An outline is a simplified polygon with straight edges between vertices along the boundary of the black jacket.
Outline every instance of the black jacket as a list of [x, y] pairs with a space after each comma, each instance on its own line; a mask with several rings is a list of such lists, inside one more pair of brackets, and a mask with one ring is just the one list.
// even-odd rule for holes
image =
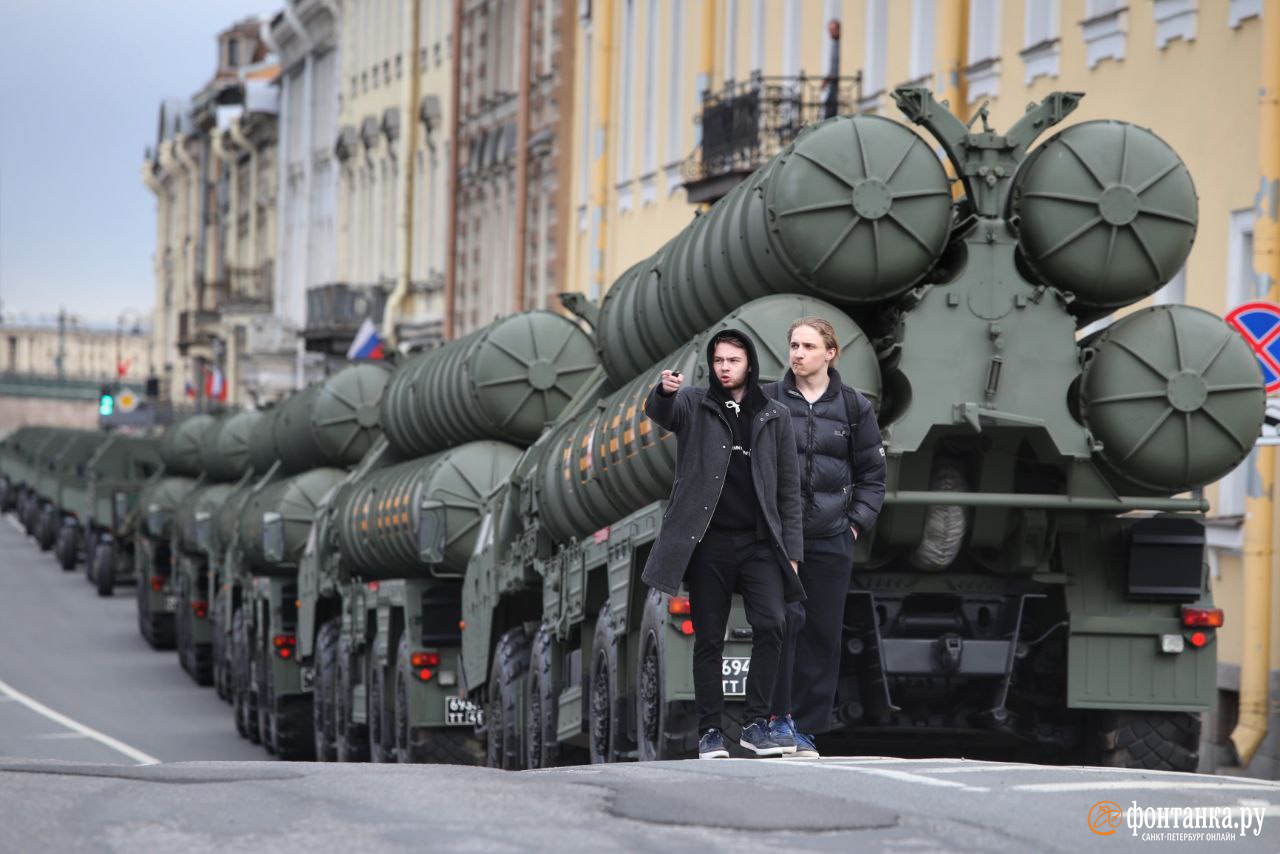
[[[872, 405], [863, 395], [843, 384], [837, 371], [831, 368], [827, 391], [811, 405], [796, 388], [794, 373], [789, 369], [782, 380], [762, 386], [767, 396], [784, 404], [790, 411], [799, 459], [801, 489], [804, 505], [804, 533], [806, 537], [833, 536], [852, 524], [860, 535], [873, 526], [881, 510], [885, 491], [885, 458], [881, 435]], [[851, 423], [849, 415], [850, 407], [855, 415]]]
[[[675, 395], [662, 395], [660, 383], [655, 385], [645, 401], [645, 413], [658, 425], [678, 436], [675, 480], [659, 534], [647, 560], [642, 577], [645, 584], [670, 594], [677, 594], [694, 549], [707, 530], [721, 494], [731, 458], [732, 430], [723, 413], [723, 393], [713, 369], [710, 377], [720, 394], [710, 394], [707, 388], [682, 387]], [[761, 523], [772, 543], [784, 576], [787, 602], [804, 599], [803, 588], [787, 560], [802, 560], [803, 540], [799, 478], [791, 420], [782, 404], [767, 398], [760, 391], [758, 360], [750, 338], [738, 332], [747, 344], [751, 372], [743, 402], [753, 413], [750, 425], [751, 475]], [[707, 359], [710, 367], [713, 347], [709, 341]]]

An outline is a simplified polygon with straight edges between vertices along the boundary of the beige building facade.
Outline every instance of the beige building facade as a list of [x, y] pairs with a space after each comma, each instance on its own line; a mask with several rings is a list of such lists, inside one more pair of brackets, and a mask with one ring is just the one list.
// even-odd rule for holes
[[34, 320], [8, 319], [0, 324], [0, 373], [58, 379], [94, 381], [100, 383], [122, 381], [136, 385], [140, 391], [151, 370], [150, 330], [136, 317], [122, 317], [118, 328], [84, 325], [71, 316]]

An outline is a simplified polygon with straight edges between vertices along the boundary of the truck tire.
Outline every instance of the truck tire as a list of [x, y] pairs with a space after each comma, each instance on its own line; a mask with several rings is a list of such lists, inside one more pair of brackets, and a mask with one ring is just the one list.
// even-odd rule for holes
[[355, 683], [349, 639], [340, 635], [337, 650], [335, 674], [335, 750], [338, 762], [368, 762], [369, 754], [367, 724], [354, 723], [352, 714]]
[[336, 744], [335, 711], [336, 655], [340, 624], [337, 618], [331, 618], [321, 626], [316, 638], [315, 668], [312, 709], [312, 730], [315, 759], [322, 762], [332, 762], [337, 760]]
[[94, 548], [92, 560], [87, 562], [90, 567], [91, 580], [94, 584], [97, 594], [101, 597], [111, 597], [114, 593], [114, 548], [111, 542], [98, 541]]
[[237, 732], [244, 738], [249, 739], [247, 711], [247, 675], [244, 671], [242, 654], [244, 630], [242, 611], [238, 609], [233, 613], [232, 621], [231, 659], [232, 663], [231, 686], [233, 713]]
[[624, 716], [620, 714], [617, 679], [618, 669], [618, 638], [613, 626], [609, 601], [606, 600], [597, 619], [592, 646], [592, 657], [588, 680], [588, 737], [591, 764], [620, 762], [626, 757], [627, 745]]
[[58, 532], [55, 547], [55, 554], [63, 571], [73, 571], [76, 567], [78, 561], [77, 532], [74, 527], [63, 525]]
[[315, 757], [315, 745], [312, 729], [312, 704], [310, 695], [296, 694], [280, 697], [275, 694], [274, 687], [273, 669], [268, 666], [266, 679], [271, 723], [271, 744], [278, 759], [285, 761], [312, 761]]
[[374, 646], [370, 644], [366, 660], [366, 686], [369, 756], [369, 761], [375, 763], [390, 763], [395, 761], [392, 723], [389, 718], [390, 706], [387, 695], [385, 668], [377, 663]]
[[270, 682], [271, 664], [265, 657], [270, 654], [255, 638], [251, 646], [253, 666], [251, 670], [251, 703], [256, 716], [258, 740], [268, 754], [275, 755], [276, 750], [273, 738], [271, 713], [273, 701]]
[[51, 505], [46, 505], [42, 508], [38, 518], [37, 537], [39, 548], [45, 552], [51, 551], [56, 541], [59, 528], [60, 517], [56, 509]]
[[1125, 712], [1103, 712], [1097, 744], [1099, 765], [1124, 768], [1189, 772], [1196, 771], [1199, 760], [1198, 749], [1201, 731], [1201, 719], [1198, 714], [1152, 711]]
[[641, 622], [635, 692], [638, 758], [642, 761], [651, 761], [683, 758], [689, 755], [683, 733], [673, 735], [666, 692], [665, 644], [668, 628], [661, 593], [651, 589], [646, 601]]
[[437, 764], [482, 765], [485, 758], [485, 752], [472, 727], [413, 726], [409, 716], [408, 687], [412, 678], [408, 637], [401, 638], [398, 650], [395, 674], [395, 703], [394, 716], [396, 761], [401, 764]]
[[495, 649], [489, 680], [489, 704], [486, 713], [486, 763], [488, 767], [516, 770], [523, 769], [524, 759], [521, 743], [522, 727], [518, 714], [518, 699], [521, 688], [520, 681], [528, 672], [530, 652], [530, 640], [523, 626], [518, 626], [504, 633], [499, 639]]

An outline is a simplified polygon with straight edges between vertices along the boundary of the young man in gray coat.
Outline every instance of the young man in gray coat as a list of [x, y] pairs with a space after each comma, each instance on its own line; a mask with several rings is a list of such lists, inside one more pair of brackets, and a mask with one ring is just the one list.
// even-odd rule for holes
[[844, 385], [833, 365], [840, 349], [834, 328], [823, 318], [805, 317], [794, 322], [789, 331], [790, 368], [782, 380], [763, 387], [767, 396], [789, 408], [795, 436], [804, 508], [804, 561], [799, 574], [809, 596], [804, 604], [789, 607], [779, 674], [775, 687], [771, 730], [776, 740], [791, 736], [799, 756], [818, 757], [814, 734], [829, 731], [839, 672], [844, 609], [851, 578], [854, 542], [873, 527], [883, 504], [886, 466], [882, 438], [871, 403], [862, 394]]
[[746, 334], [730, 328], [714, 336], [706, 352], [711, 377], [709, 388], [682, 388], [683, 377], [666, 369], [644, 402], [647, 416], [678, 437], [675, 482], [659, 534], [641, 577], [650, 586], [674, 596], [682, 581], [688, 586], [695, 635], [693, 661], [696, 712], [699, 718], [699, 758], [728, 758], [721, 730], [724, 701], [722, 679], [723, 648], [732, 594], [741, 593], [752, 632], [752, 651], [740, 745], [758, 756], [772, 756], [794, 751], [794, 741], [771, 739], [767, 718], [782, 646], [786, 603], [805, 598], [796, 572], [803, 545], [798, 465], [791, 422], [785, 407], [765, 397], [759, 383], [759, 366], [754, 346]]

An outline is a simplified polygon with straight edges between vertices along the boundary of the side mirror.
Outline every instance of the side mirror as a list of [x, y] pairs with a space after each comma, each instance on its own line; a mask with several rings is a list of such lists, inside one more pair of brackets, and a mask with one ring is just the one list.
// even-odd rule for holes
[[212, 515], [207, 511], [196, 511], [195, 516], [195, 539], [198, 549], [207, 552], [213, 549]]
[[285, 553], [284, 520], [281, 514], [277, 512], [267, 512], [263, 514], [262, 527], [262, 545], [264, 557], [268, 562], [277, 563], [284, 561]]
[[127, 493], [121, 492], [116, 492], [113, 496], [113, 528], [118, 529], [124, 525], [129, 513], [129, 497]]
[[152, 504], [147, 507], [146, 522], [147, 533], [152, 537], [159, 538], [164, 535], [164, 518], [162, 510], [160, 506], [156, 504]]

